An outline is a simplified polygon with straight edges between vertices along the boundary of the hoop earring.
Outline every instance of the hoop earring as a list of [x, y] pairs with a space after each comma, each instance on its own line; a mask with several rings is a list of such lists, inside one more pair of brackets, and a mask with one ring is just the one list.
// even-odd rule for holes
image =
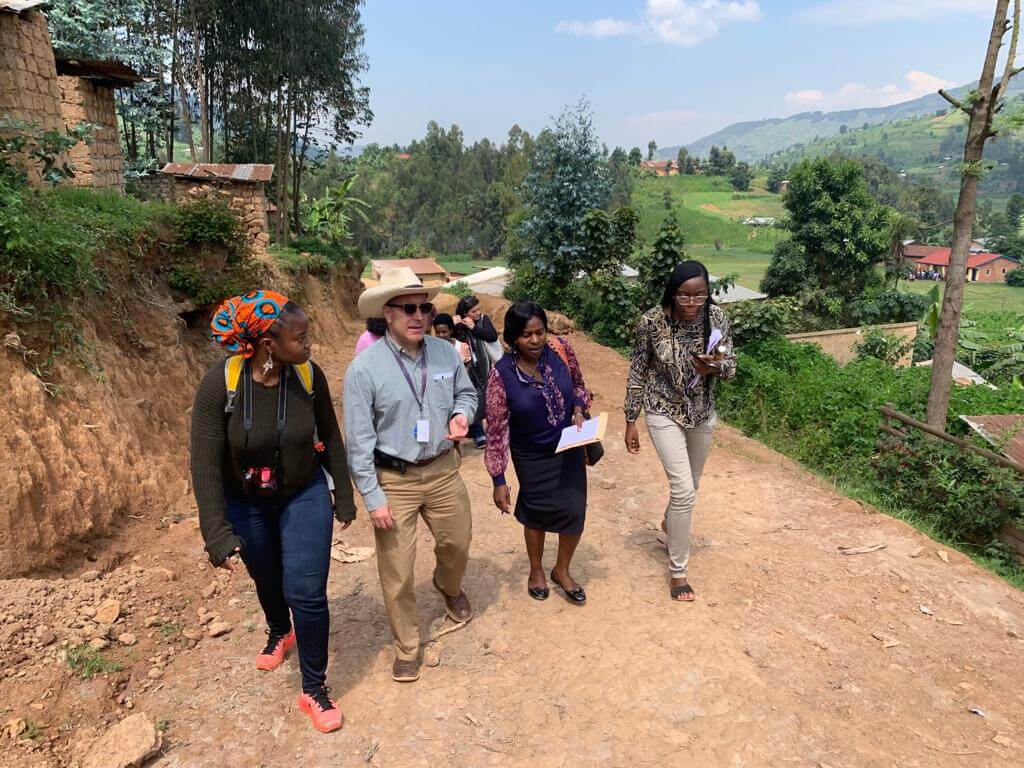
[[272, 353], [268, 353], [268, 358], [262, 367], [263, 373], [265, 375], [269, 374], [270, 370], [271, 372], [275, 366], [275, 363], [273, 358]]

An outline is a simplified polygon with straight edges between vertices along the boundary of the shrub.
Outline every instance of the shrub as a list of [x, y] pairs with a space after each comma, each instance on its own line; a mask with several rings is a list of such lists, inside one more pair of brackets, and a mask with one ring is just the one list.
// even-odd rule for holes
[[864, 335], [863, 339], [854, 346], [854, 350], [857, 356], [862, 358], [869, 357], [879, 360], [894, 367], [911, 350], [914, 345], [912, 341], [896, 335], [887, 333], [878, 329], [871, 329]]
[[228, 254], [229, 263], [240, 261], [250, 253], [246, 232], [227, 200], [215, 195], [199, 196], [180, 205], [175, 216], [177, 234], [175, 246], [177, 250], [196, 249], [203, 251], [214, 249], [221, 249]]
[[869, 291], [850, 307], [850, 315], [854, 323], [864, 325], [907, 322], [920, 320], [928, 309], [931, 302], [927, 296], [909, 292], [890, 290]]
[[16, 182], [0, 179], [0, 304], [10, 313], [33, 316], [43, 309], [53, 312], [63, 300], [101, 289], [105, 282], [104, 266], [119, 258], [135, 258], [155, 235], [158, 223], [165, 217], [167, 206], [146, 203], [111, 192], [103, 192], [82, 188], [33, 189]]
[[784, 335], [789, 329], [794, 314], [798, 309], [797, 301], [788, 297], [761, 301], [745, 301], [732, 303], [725, 307], [730, 319], [734, 345], [739, 346]]
[[948, 443], [926, 439], [918, 432], [903, 440], [887, 439], [874, 460], [879, 481], [883, 484], [885, 495], [895, 504], [915, 511], [940, 532], [957, 541], [986, 545], [993, 540], [1002, 526], [1009, 521], [1024, 519], [1024, 485], [1015, 471], [995, 466], [982, 456], [961, 450]]
[[176, 234], [172, 250], [178, 255], [169, 270], [168, 279], [170, 286], [188, 296], [198, 308], [213, 305], [227, 297], [250, 291], [257, 281], [257, 265], [251, 254], [247, 233], [226, 199], [216, 195], [199, 196], [176, 208], [173, 218]]
[[449, 286], [444, 289], [446, 293], [453, 295], [460, 298], [473, 295], [473, 291], [468, 284], [460, 280]]
[[1015, 287], [1024, 287], [1024, 267], [1019, 267], [1012, 270], [1006, 275], [1005, 281], [1007, 285]]

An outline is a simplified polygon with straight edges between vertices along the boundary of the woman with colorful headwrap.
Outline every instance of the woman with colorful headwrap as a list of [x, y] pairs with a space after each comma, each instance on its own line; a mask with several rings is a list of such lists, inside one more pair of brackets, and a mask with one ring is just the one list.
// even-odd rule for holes
[[297, 702], [319, 731], [341, 729], [344, 719], [325, 686], [328, 655], [329, 616], [326, 590], [334, 519], [346, 529], [356, 515], [343, 442], [326, 378], [318, 366], [310, 361], [309, 320], [299, 306], [278, 293], [264, 290], [229, 299], [219, 308], [211, 323], [213, 339], [232, 355], [212, 366], [199, 386], [192, 415], [191, 462], [193, 483], [206, 550], [213, 565], [235, 571], [240, 557], [252, 578], [268, 625], [268, 642], [256, 660], [257, 669], [268, 671], [280, 666], [291, 646], [297, 646], [303, 691]]

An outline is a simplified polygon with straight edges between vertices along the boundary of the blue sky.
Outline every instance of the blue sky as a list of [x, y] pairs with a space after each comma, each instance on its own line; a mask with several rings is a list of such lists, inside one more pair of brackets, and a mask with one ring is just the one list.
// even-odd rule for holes
[[403, 143], [422, 135], [429, 119], [444, 125], [458, 124], [469, 141], [486, 136], [500, 141], [514, 123], [536, 134], [562, 106], [585, 95], [593, 105], [598, 133], [609, 146], [645, 146], [652, 137], [661, 147], [690, 141], [735, 121], [787, 115], [809, 110], [830, 110], [895, 103], [978, 77], [994, 4], [991, 0], [524, 0], [512, 4], [481, 0], [368, 0], [363, 12], [370, 69], [362, 81], [370, 87], [375, 120], [360, 142]]

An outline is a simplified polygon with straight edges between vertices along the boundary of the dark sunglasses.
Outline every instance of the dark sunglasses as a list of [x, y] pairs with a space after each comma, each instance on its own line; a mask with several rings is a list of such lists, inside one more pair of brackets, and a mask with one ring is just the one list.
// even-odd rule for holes
[[435, 307], [433, 303], [428, 302], [420, 304], [408, 303], [396, 304], [388, 302], [385, 306], [402, 310], [406, 315], [411, 316], [415, 315], [418, 309], [424, 316], [434, 315]]

